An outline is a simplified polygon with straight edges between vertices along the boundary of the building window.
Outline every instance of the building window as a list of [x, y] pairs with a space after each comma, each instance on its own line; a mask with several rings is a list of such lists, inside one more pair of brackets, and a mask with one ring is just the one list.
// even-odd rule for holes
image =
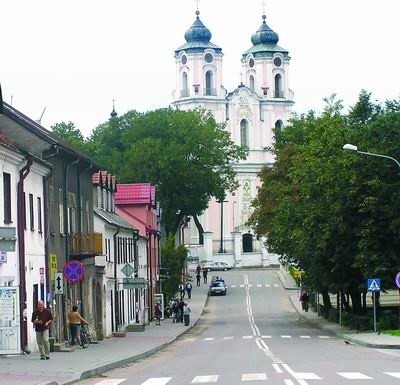
[[250, 75], [249, 80], [249, 88], [252, 89], [250, 90], [254, 92], [255, 86], [254, 76], [252, 75]]
[[76, 194], [74, 193], [68, 193], [68, 213], [69, 233], [71, 234], [75, 234], [76, 232]]
[[55, 214], [55, 202], [54, 189], [52, 185], [50, 185], [49, 188], [49, 209], [50, 215], [48, 216], [49, 218], [50, 231], [53, 235], [55, 232], [55, 222], [54, 218]]
[[241, 146], [247, 148], [249, 147], [248, 127], [248, 123], [247, 120], [243, 119], [242, 119], [240, 123], [240, 132]]
[[10, 223], [12, 222], [11, 209], [11, 175], [7, 173], [3, 172], [3, 191], [4, 213], [4, 223]]
[[63, 189], [59, 189], [58, 192], [58, 198], [59, 216], [59, 230], [60, 234], [64, 234], [65, 233], [64, 222], [64, 208], [63, 199], [64, 201]]
[[33, 198], [33, 194], [29, 194], [29, 204], [30, 228], [31, 231], [34, 231], [34, 206], [33, 202], [34, 202]]
[[181, 97], [187, 97], [189, 96], [188, 83], [188, 77], [186, 72], [183, 72], [182, 75], [182, 84]]
[[277, 74], [275, 77], [275, 94], [275, 98], [283, 98], [282, 83], [282, 78], [280, 74]]
[[282, 130], [283, 126], [283, 121], [279, 119], [279, 121], [278, 119], [275, 123], [275, 130], [279, 131]]
[[213, 89], [213, 74], [211, 70], [210, 70], [206, 72], [205, 79], [206, 86], [205, 91], [205, 95], [214, 95], [215, 93]]
[[42, 212], [41, 199], [39, 196], [37, 199], [37, 208], [38, 226], [38, 232], [41, 233], [42, 233], [43, 229], [42, 228]]

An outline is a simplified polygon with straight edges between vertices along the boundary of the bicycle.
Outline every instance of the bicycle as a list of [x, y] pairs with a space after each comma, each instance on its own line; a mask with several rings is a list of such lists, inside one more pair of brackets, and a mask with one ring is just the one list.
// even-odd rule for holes
[[88, 347], [91, 342], [91, 334], [88, 326], [84, 325], [82, 325], [80, 329], [80, 345], [81, 345], [83, 349]]

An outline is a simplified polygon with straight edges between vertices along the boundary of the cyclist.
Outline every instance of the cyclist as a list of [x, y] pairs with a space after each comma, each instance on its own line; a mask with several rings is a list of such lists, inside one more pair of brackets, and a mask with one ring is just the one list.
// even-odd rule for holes
[[78, 311], [78, 307], [75, 304], [72, 308], [72, 311], [68, 312], [67, 319], [67, 321], [69, 325], [71, 333], [71, 345], [75, 345], [76, 341], [80, 344], [80, 330], [81, 324], [88, 325], [89, 323], [82, 317]]

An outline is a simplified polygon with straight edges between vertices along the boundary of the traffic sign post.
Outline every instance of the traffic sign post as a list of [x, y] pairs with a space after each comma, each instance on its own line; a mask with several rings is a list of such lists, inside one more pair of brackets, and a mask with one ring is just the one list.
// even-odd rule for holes
[[55, 285], [54, 294], [59, 295], [63, 294], [63, 274], [61, 273], [55, 273]]
[[376, 292], [380, 292], [381, 288], [381, 284], [380, 279], [376, 278], [372, 278], [374, 279], [368, 279], [367, 282], [367, 288], [368, 292], [372, 292], [373, 294], [373, 304], [374, 324], [374, 332], [378, 331], [377, 330], [376, 323], [377, 325], [376, 308]]
[[64, 266], [63, 270], [63, 274], [66, 280], [71, 283], [75, 283], [82, 280], [84, 277], [84, 267], [81, 262], [74, 260], [72, 260], [67, 262]]

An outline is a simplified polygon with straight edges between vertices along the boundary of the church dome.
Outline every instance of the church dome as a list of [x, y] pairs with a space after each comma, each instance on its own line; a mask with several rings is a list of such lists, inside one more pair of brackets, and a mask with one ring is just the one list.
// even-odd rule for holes
[[199, 13], [197, 10], [196, 15], [197, 15], [196, 19], [190, 28], [186, 31], [185, 35], [185, 39], [189, 44], [189, 42], [200, 41], [209, 42], [211, 39], [212, 35], [210, 31], [207, 27], [205, 27], [199, 17]]
[[279, 40], [279, 38], [278, 34], [271, 29], [266, 23], [265, 19], [267, 18], [264, 14], [263, 16], [263, 22], [260, 28], [252, 35], [251, 40], [254, 46], [262, 44], [277, 44]]

